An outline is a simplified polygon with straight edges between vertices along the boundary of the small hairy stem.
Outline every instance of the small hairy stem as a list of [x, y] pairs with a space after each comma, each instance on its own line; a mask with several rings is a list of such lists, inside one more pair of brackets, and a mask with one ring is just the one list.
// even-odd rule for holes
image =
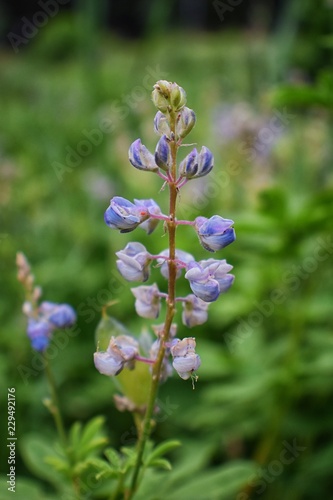
[[[168, 229], [169, 243], [169, 251], [168, 264], [169, 270], [168, 291], [166, 303], [167, 305], [166, 317], [164, 325], [163, 333], [160, 339], [160, 345], [157, 357], [152, 370], [152, 378], [149, 396], [141, 434], [138, 443], [138, 449], [137, 461], [135, 466], [130, 489], [128, 493], [127, 500], [131, 499], [137, 490], [139, 475], [142, 465], [142, 459], [146, 443], [149, 438], [151, 430], [152, 420], [159, 385], [162, 366], [165, 354], [165, 344], [169, 339], [169, 335], [175, 312], [175, 296], [177, 265], [176, 262], [176, 230], [177, 226], [176, 219], [176, 206], [178, 190], [176, 183], [177, 157], [177, 153], [178, 147], [175, 141], [170, 142], [172, 158], [172, 163], [170, 171], [168, 175], [169, 197], [169, 216], [166, 224]], [[170, 111], [170, 127], [172, 132], [175, 133], [176, 113]]]

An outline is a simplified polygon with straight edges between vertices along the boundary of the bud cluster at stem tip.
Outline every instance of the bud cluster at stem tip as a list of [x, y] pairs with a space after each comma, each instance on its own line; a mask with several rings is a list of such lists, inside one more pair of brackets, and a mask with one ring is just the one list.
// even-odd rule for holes
[[[184, 139], [194, 127], [196, 120], [195, 112], [186, 106], [187, 101], [184, 89], [175, 83], [162, 80], [153, 85], [152, 100], [157, 109], [153, 126], [156, 133], [160, 136], [154, 152], [150, 152], [138, 137], [129, 147], [129, 160], [132, 166], [139, 170], [156, 174], [168, 185], [170, 193], [170, 202], [169, 213], [164, 214], [154, 199], [134, 199], [133, 202], [119, 196], [112, 197], [104, 217], [106, 224], [112, 229], [118, 230], [122, 233], [130, 232], [141, 226], [149, 235], [155, 230], [161, 221], [169, 236], [169, 246], [155, 255], [149, 252], [143, 244], [138, 242], [128, 242], [124, 249], [117, 252], [117, 267], [122, 276], [128, 281], [147, 282], [150, 276], [152, 267], [159, 268], [162, 275], [168, 282], [167, 291], [161, 291], [156, 283], [152, 285], [142, 285], [131, 289], [135, 299], [135, 310], [139, 316], [149, 319], [157, 319], [161, 313], [163, 300], [166, 305], [166, 319], [162, 325], [152, 327], [158, 338], [152, 344], [147, 358], [140, 354], [140, 346], [134, 338], [117, 337], [112, 339], [106, 351], [96, 351], [95, 356], [95, 365], [100, 372], [107, 375], [117, 375], [122, 369], [127, 367], [132, 369], [138, 360], [152, 364], [160, 360], [159, 377], [164, 381], [170, 374], [173, 367], [182, 379], [189, 379], [201, 363], [199, 355], [195, 353], [196, 342], [194, 337], [179, 339], [175, 337], [175, 328], [172, 321], [178, 303], [182, 304], [182, 324], [189, 328], [193, 328], [206, 322], [208, 317], [208, 306], [229, 289], [235, 278], [230, 272], [233, 267], [225, 261], [212, 258], [196, 261], [194, 255], [176, 247], [176, 227], [190, 226], [196, 233], [202, 247], [209, 252], [217, 252], [229, 245], [236, 239], [233, 220], [216, 215], [210, 217], [198, 216], [194, 221], [178, 220], [175, 216], [176, 202], [179, 191], [188, 181], [197, 179], [209, 174], [214, 166], [213, 154], [207, 147], [193, 148], [177, 166], [177, 153]], [[183, 274], [192, 292], [184, 297], [176, 297], [176, 282]], [[173, 357], [172, 367], [169, 363], [169, 357]]]

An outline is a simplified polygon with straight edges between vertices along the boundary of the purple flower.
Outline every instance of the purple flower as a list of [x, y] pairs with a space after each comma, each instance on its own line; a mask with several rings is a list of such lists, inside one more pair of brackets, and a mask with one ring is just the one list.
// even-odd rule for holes
[[158, 167], [155, 162], [154, 155], [141, 143], [141, 139], [138, 139], [132, 143], [129, 149], [129, 160], [132, 165], [136, 168], [140, 170], [156, 172], [158, 171]]
[[[154, 200], [152, 199], [139, 200], [135, 199], [134, 201], [136, 206], [140, 208], [142, 211], [147, 210], [149, 215], [162, 215], [160, 208]], [[160, 220], [150, 217], [140, 224], [140, 228], [144, 229], [148, 235], [152, 233], [155, 230]]]
[[171, 150], [170, 146], [169, 141], [166, 135], [163, 135], [158, 142], [156, 147], [155, 154], [155, 161], [158, 166], [163, 170], [167, 172], [169, 169], [171, 165]]
[[181, 340], [175, 339], [171, 348], [171, 354], [173, 357], [173, 367], [178, 373], [181, 378], [185, 380], [189, 379], [194, 371], [195, 371], [200, 367], [201, 363], [200, 356], [195, 353], [195, 347], [196, 345], [195, 338], [185, 338]]
[[42, 302], [40, 306], [40, 311], [45, 314], [48, 320], [54, 327], [59, 328], [65, 328], [70, 326], [74, 324], [76, 320], [76, 314], [73, 308], [66, 304], [54, 304], [50, 302]]
[[197, 178], [207, 175], [213, 168], [214, 160], [213, 156], [210, 150], [204, 146], [201, 149], [200, 154], [195, 147], [187, 156], [186, 156], [179, 166], [179, 172], [180, 176], [188, 179]]
[[105, 213], [104, 218], [107, 225], [113, 229], [119, 229], [121, 233], [129, 232], [135, 229], [140, 224], [150, 217], [148, 211], [144, 206], [137, 206], [125, 199], [117, 196], [112, 198], [109, 206]]
[[161, 111], [157, 111], [157, 112], [154, 119], [154, 129], [157, 134], [161, 135], [165, 135], [170, 138], [171, 132], [169, 123], [167, 118], [165, 114], [164, 115]]
[[[175, 255], [177, 260], [183, 263], [184, 263], [184, 267], [191, 262], [194, 262], [194, 257], [190, 254], [184, 251], [177, 249], [176, 248]], [[157, 259], [157, 262], [160, 267], [161, 274], [167, 279], [169, 278], [169, 270], [168, 263], [166, 260], [162, 259]], [[169, 250], [167, 249], [159, 253], [159, 255], [164, 256], [169, 256]], [[182, 267], [178, 266], [176, 277], [177, 278], [181, 277]]]
[[201, 261], [198, 263], [194, 262], [189, 264], [187, 268], [188, 269], [184, 277], [189, 280], [191, 289], [197, 297], [206, 302], [211, 302], [216, 301], [220, 294], [228, 290], [234, 281], [234, 276], [226, 273], [233, 268], [224, 260], [220, 261], [213, 259], [209, 259], [206, 261]]
[[234, 275], [228, 274], [230, 270], [234, 267], [227, 263], [225, 259], [221, 260], [212, 259], [204, 260], [199, 262], [203, 269], [208, 270], [209, 272], [214, 278], [218, 283], [220, 288], [220, 294], [226, 292], [230, 288], [233, 283], [235, 278]]
[[123, 335], [118, 337], [112, 337], [106, 351], [98, 351], [94, 353], [94, 362], [95, 366], [100, 373], [109, 376], [118, 375], [122, 370], [125, 367], [132, 369], [134, 365], [135, 358], [138, 354], [138, 342], [133, 338], [127, 335]]
[[140, 286], [135, 288], [131, 288], [132, 293], [136, 299], [135, 304], [135, 308], [138, 315], [145, 318], [149, 318], [156, 319], [159, 315], [161, 306], [160, 301], [159, 290], [156, 284], [149, 286]]
[[196, 121], [196, 116], [193, 110], [187, 107], [184, 107], [179, 113], [177, 118], [176, 127], [176, 134], [178, 138], [182, 139], [187, 135], [188, 135], [194, 126]]
[[53, 329], [52, 325], [50, 325], [46, 319], [42, 318], [34, 319], [36, 318], [28, 318], [27, 334], [31, 341], [32, 348], [38, 351], [42, 352], [48, 347]]
[[235, 223], [231, 220], [225, 219], [217, 215], [213, 215], [210, 219], [203, 217], [197, 217], [195, 220], [195, 226], [200, 242], [205, 249], [209, 251], [214, 252], [223, 248], [232, 243], [236, 238], [234, 229], [231, 226]]
[[208, 303], [204, 301], [192, 294], [187, 296], [185, 301], [183, 301], [183, 305], [182, 320], [184, 325], [190, 328], [205, 323], [207, 320], [208, 314], [207, 309], [208, 311]]
[[145, 282], [149, 277], [149, 268], [151, 261], [150, 255], [142, 244], [137, 242], [129, 242], [124, 249], [116, 253], [119, 260], [116, 261], [117, 267], [122, 276], [128, 281], [138, 281]]

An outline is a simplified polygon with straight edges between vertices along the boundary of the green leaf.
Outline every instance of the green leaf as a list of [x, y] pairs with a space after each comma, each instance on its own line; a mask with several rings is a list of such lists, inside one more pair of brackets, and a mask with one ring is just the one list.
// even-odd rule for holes
[[28, 434], [21, 437], [20, 446], [21, 454], [26, 465], [32, 473], [41, 478], [50, 482], [56, 489], [61, 491], [63, 488], [63, 475], [56, 471], [45, 461], [46, 457], [52, 457], [59, 458], [51, 446], [45, 442], [45, 439], [35, 434]]
[[195, 498], [195, 500], [230, 500], [231, 496], [236, 494], [245, 485], [250, 481], [256, 470], [256, 466], [253, 462], [240, 461], [236, 461], [225, 465], [215, 470], [208, 470], [194, 476], [192, 480], [188, 481], [177, 489], [173, 490], [172, 495], [173, 498], [186, 499]]
[[154, 468], [159, 468], [170, 471], [172, 470], [172, 466], [170, 462], [166, 459], [162, 458], [155, 458], [157, 459], [150, 460], [148, 464], [145, 466], [149, 467]]
[[101, 416], [98, 416], [93, 419], [87, 423], [83, 430], [81, 439], [80, 444], [80, 446], [84, 447], [85, 446], [98, 434], [102, 433], [102, 428], [104, 424], [105, 420], [105, 418]]
[[69, 432], [69, 440], [71, 447], [72, 445], [73, 450], [77, 450], [78, 449], [81, 438], [82, 428], [82, 424], [79, 422], [75, 422], [72, 426]]
[[180, 442], [176, 440], [170, 440], [165, 442], [155, 447], [155, 448], [150, 455], [146, 458], [145, 463], [146, 466], [150, 466], [153, 461], [180, 446], [182, 446]]
[[106, 448], [108, 449], [104, 450], [104, 453], [107, 459], [114, 468], [118, 470], [121, 468], [122, 464], [122, 460], [120, 456], [116, 450], [112, 448]]

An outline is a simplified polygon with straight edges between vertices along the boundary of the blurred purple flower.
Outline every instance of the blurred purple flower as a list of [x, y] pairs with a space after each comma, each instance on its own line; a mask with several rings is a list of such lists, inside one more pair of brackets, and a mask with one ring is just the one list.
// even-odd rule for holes
[[48, 323], [47, 319], [41, 318], [37, 319], [33, 318], [28, 318], [27, 334], [30, 339], [32, 348], [37, 351], [42, 352], [48, 347], [54, 327]]

